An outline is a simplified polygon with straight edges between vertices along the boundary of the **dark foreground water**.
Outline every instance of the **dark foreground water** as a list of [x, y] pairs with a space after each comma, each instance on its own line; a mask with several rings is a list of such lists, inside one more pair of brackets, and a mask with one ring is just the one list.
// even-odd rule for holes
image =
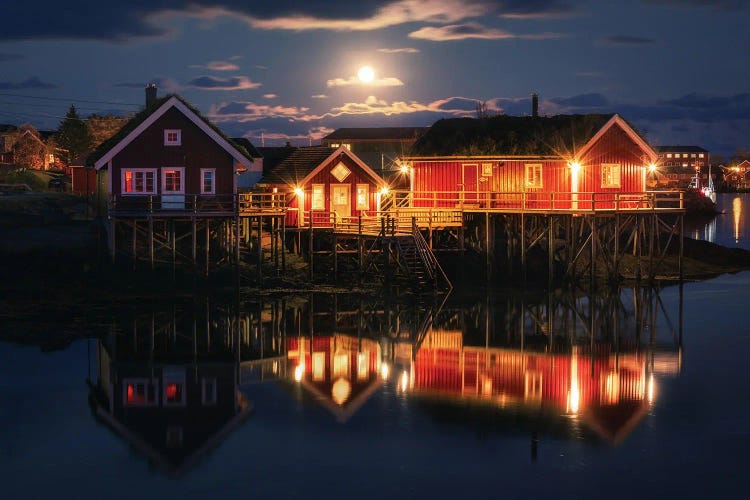
[[[0, 329], [68, 334], [84, 331], [88, 337], [45, 353], [38, 345], [0, 344], [0, 498], [110, 498], [423, 497], [686, 498], [744, 497], [750, 440], [750, 390], [746, 381], [750, 346], [750, 330], [745, 320], [750, 302], [750, 272], [661, 289], [626, 289], [594, 296], [570, 292], [454, 294], [445, 301], [418, 302], [391, 297], [371, 299], [346, 295], [291, 296], [239, 301], [229, 296], [152, 304], [119, 304], [61, 320], [46, 314], [6, 317]], [[722, 217], [716, 224], [715, 241], [729, 237]]]

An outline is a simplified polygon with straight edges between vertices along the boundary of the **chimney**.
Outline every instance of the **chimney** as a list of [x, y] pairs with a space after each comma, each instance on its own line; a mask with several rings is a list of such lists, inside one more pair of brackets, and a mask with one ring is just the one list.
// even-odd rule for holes
[[151, 107], [156, 102], [157, 98], [157, 87], [155, 83], [151, 83], [146, 86], [145, 90], [146, 106], [147, 109]]
[[538, 117], [538, 102], [539, 94], [537, 93], [533, 93], [531, 94], [532, 102], [532, 117]]

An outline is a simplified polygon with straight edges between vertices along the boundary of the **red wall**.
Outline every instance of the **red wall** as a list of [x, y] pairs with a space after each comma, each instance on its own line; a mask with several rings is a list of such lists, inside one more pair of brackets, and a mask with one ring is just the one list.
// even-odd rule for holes
[[73, 194], [82, 195], [91, 195], [95, 194], [97, 185], [97, 175], [95, 170], [81, 167], [75, 167], [70, 169], [71, 170], [72, 190]]

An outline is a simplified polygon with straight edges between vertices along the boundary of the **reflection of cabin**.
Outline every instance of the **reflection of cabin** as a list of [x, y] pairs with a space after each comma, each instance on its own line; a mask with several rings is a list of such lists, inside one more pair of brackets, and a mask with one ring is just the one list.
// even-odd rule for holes
[[653, 396], [653, 381], [646, 378], [646, 357], [639, 354], [621, 354], [617, 357], [598, 353], [593, 356], [589, 354], [532, 352], [514, 349], [465, 346], [460, 331], [436, 331], [429, 333], [416, 355], [413, 367], [413, 393], [467, 401], [485, 402], [501, 406], [512, 405], [530, 408], [541, 408], [574, 415], [581, 415], [590, 426], [607, 440], [615, 442], [623, 438], [642, 416]]
[[[455, 207], [493, 209], [583, 209], [615, 208], [614, 200], [622, 193], [644, 193], [647, 167], [656, 161], [656, 153], [627, 122], [616, 115], [563, 115], [548, 117], [497, 116], [487, 119], [486, 125], [492, 132], [493, 153], [483, 156], [468, 154], [456, 155], [457, 148], [467, 148], [468, 137], [454, 144], [448, 137], [465, 137], [460, 133], [463, 126], [481, 127], [478, 121], [445, 120], [434, 125], [415, 147], [421, 156], [407, 156], [401, 159], [403, 171], [410, 177], [410, 198], [408, 207]], [[482, 134], [478, 129], [465, 134]]]
[[288, 372], [293, 374], [295, 380], [311, 393], [342, 422], [347, 421], [381, 384], [380, 369], [381, 352], [379, 344], [373, 340], [338, 334], [330, 336], [297, 337], [291, 337], [287, 339]]
[[297, 148], [259, 181], [258, 186], [268, 192], [280, 192], [286, 197], [288, 210], [286, 223], [287, 227], [300, 227], [306, 225], [305, 213], [312, 211], [316, 227], [332, 225], [332, 213], [338, 218], [375, 214], [378, 210], [381, 195], [379, 191], [385, 187], [383, 179], [346, 148], [333, 149], [320, 147]]
[[172, 95], [156, 100], [156, 87], [147, 87], [147, 107], [122, 127], [119, 132], [99, 146], [87, 159], [87, 163], [95, 168], [99, 177], [99, 189], [105, 190], [111, 203], [110, 212], [119, 210], [179, 213], [184, 212], [197, 213], [221, 211], [231, 213], [235, 212], [234, 199], [237, 192], [237, 174], [260, 177], [261, 165], [255, 165], [249, 153], [223, 134], [178, 95]]
[[132, 350], [128, 344], [130, 339], [118, 337], [98, 342], [98, 376], [93, 383], [91, 399], [96, 417], [107, 425], [117, 434], [167, 472], [177, 474], [185, 471], [206, 452], [217, 445], [250, 414], [251, 406], [237, 384], [238, 366], [230, 350], [197, 353], [176, 359], [173, 353], [161, 352], [143, 354]]

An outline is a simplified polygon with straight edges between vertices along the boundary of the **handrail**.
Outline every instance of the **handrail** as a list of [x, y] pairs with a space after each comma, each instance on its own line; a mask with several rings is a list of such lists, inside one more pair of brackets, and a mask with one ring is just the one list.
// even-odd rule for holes
[[109, 207], [111, 212], [128, 213], [168, 213], [221, 214], [247, 212], [265, 212], [284, 213], [287, 209], [285, 195], [278, 193], [232, 193], [228, 194], [114, 194], [109, 197]]

